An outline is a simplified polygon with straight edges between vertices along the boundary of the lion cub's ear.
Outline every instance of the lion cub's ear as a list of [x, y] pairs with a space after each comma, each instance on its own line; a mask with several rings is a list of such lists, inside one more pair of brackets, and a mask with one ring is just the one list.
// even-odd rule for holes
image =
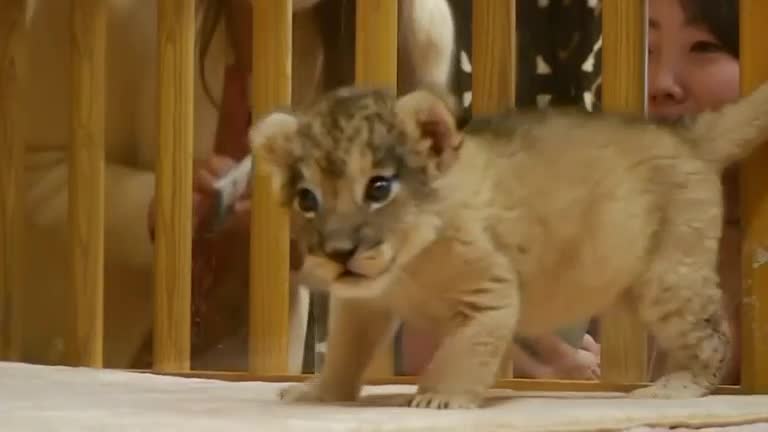
[[258, 166], [264, 167], [269, 170], [276, 188], [283, 184], [287, 176], [290, 166], [298, 157], [300, 149], [296, 133], [299, 122], [297, 117], [292, 114], [284, 112], [273, 112], [260, 119], [250, 128], [248, 137], [251, 148], [257, 158], [263, 163]]
[[425, 167], [430, 178], [438, 177], [451, 167], [458, 157], [462, 141], [462, 135], [456, 124], [456, 103], [449, 95], [437, 91], [421, 89], [407, 94], [399, 98], [395, 106], [395, 110], [399, 120], [407, 136], [407, 149], [408, 163], [414, 166], [420, 166]]

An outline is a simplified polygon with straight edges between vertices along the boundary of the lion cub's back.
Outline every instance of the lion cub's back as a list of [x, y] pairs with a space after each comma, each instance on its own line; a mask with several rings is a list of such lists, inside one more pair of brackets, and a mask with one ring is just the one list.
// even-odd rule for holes
[[490, 147], [498, 192], [494, 195], [501, 212], [492, 224], [501, 244], [507, 245], [511, 260], [520, 271], [525, 301], [521, 327], [536, 332], [547, 331], [593, 314], [611, 304], [622, 289], [626, 288], [644, 268], [652, 233], [657, 227], [663, 202], [663, 191], [656, 177], [663, 174], [663, 161], [685, 156], [668, 135], [640, 123], [606, 116], [550, 115], [520, 127], [511, 139], [497, 140]]

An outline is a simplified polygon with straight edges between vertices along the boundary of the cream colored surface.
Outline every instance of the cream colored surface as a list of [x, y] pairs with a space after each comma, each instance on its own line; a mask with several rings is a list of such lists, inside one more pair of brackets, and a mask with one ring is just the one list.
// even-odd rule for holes
[[692, 427], [746, 425], [742, 427], [709, 429], [713, 432], [755, 432], [768, 429], [768, 413], [768, 396], [717, 396], [681, 401], [629, 400], [618, 394], [574, 394], [518, 393], [500, 390], [491, 392], [491, 403], [477, 410], [441, 411], [408, 409], [396, 406], [402, 396], [414, 391], [410, 386], [367, 387], [361, 403], [342, 405], [298, 405], [278, 401], [276, 393], [281, 384], [256, 382], [238, 383], [168, 377], [104, 370], [63, 368], [0, 363], [0, 416], [3, 432], [68, 432], [97, 431], [103, 432], [135, 430], [145, 432], [165, 431], [290, 432], [389, 432], [491, 432], [540, 432], [649, 431], [644, 426], [688, 425]]

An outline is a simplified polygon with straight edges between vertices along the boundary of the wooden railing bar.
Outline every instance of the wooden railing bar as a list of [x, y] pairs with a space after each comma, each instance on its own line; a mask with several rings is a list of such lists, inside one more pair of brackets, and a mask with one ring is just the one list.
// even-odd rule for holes
[[21, 87], [25, 6], [25, 0], [6, 0], [0, 7], [0, 360], [17, 360], [20, 353], [21, 333], [21, 320], [18, 315], [24, 265], [23, 256], [23, 209], [22, 192], [24, 160], [24, 150], [22, 125], [22, 115], [19, 105]]
[[[741, 345], [741, 384], [749, 393], [768, 394], [768, 268], [765, 264], [765, 255], [768, 250], [768, 160], [768, 146], [763, 145], [741, 164], [742, 219], [744, 230], [742, 254]], [[768, 18], [768, 3], [763, 0], [740, 0], [740, 64], [742, 93], [748, 93], [768, 80], [768, 53], [765, 46]]]
[[[383, 87], [397, 92], [398, 48], [398, 1], [386, 0], [358, 0], [356, 4], [355, 63], [355, 81], [358, 85]], [[367, 371], [367, 375], [380, 376], [389, 376], [394, 375], [394, 343], [387, 343], [377, 353]]]
[[516, 44], [516, 0], [473, 0], [472, 17], [472, 113], [477, 114], [494, 113], [514, 107], [515, 102], [517, 53]]
[[393, 91], [397, 91], [398, 49], [398, 2], [386, 0], [356, 0], [355, 66], [355, 82], [362, 85], [386, 87]]
[[[249, 371], [253, 373], [285, 373], [288, 367], [289, 321], [289, 217], [287, 210], [281, 207], [272, 187], [272, 180], [259, 159], [258, 154], [254, 154], [252, 186], [250, 302]], [[251, 84], [252, 118], [256, 119], [280, 106], [288, 105], [291, 101], [292, 53], [292, 5], [290, 0], [253, 1], [253, 54]]]
[[[602, 8], [602, 59], [602, 106], [604, 111], [644, 113], [646, 104], [645, 90], [646, 74], [646, 0], [641, 0], [603, 1]], [[600, 319], [601, 369], [601, 379], [610, 383], [644, 381], [647, 377], [648, 362], [647, 353], [647, 330], [633, 311], [625, 303], [619, 303]]]
[[71, 29], [72, 63], [72, 110], [71, 114], [72, 144], [69, 155], [69, 203], [71, 282], [73, 289], [75, 313], [75, 323], [72, 343], [67, 345], [72, 349], [71, 358], [73, 364], [81, 366], [101, 367], [103, 362], [103, 346], [104, 224], [105, 140], [105, 91], [106, 5], [102, 0], [76, 0], [72, 2]]
[[195, 2], [187, 0], [159, 0], [157, 4], [158, 10], [158, 105], [158, 162], [156, 173], [155, 301], [153, 347], [153, 368], [160, 371], [174, 370], [181, 371], [190, 369], [191, 277], [191, 236], [194, 97], [193, 93], [195, 24]]
[[[498, 113], [515, 107], [517, 66], [516, 0], [472, 0], [472, 111], [473, 115]], [[502, 375], [512, 378], [514, 366], [510, 359], [503, 367]]]

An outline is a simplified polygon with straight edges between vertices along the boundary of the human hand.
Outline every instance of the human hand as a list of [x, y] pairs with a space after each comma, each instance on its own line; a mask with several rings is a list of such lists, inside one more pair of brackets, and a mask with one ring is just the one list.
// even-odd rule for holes
[[529, 378], [588, 380], [596, 380], [600, 378], [601, 371], [600, 366], [600, 347], [589, 334], [585, 334], [580, 348], [575, 348], [568, 344], [556, 335], [551, 335], [528, 339], [529, 345], [537, 355], [533, 355], [516, 344], [512, 350], [512, 358], [515, 377]]
[[[192, 215], [193, 219], [192, 226], [193, 232], [197, 232], [201, 224], [208, 222], [212, 215], [215, 192], [215, 182], [237, 165], [234, 160], [228, 157], [215, 154], [205, 159], [198, 159], [193, 162], [193, 202]], [[222, 228], [226, 230], [230, 229], [247, 230], [250, 219], [250, 184], [234, 204], [234, 215]], [[149, 203], [148, 220], [149, 237], [154, 240], [156, 217], [156, 206], [154, 195]]]

